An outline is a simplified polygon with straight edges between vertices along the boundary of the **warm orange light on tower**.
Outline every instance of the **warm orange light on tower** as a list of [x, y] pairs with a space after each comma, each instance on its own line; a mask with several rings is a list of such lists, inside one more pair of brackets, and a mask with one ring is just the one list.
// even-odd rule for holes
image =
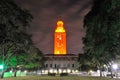
[[63, 25], [65, 24], [61, 21], [58, 21], [57, 24], [57, 26], [55, 30], [54, 37], [54, 55], [66, 55], [66, 32]]

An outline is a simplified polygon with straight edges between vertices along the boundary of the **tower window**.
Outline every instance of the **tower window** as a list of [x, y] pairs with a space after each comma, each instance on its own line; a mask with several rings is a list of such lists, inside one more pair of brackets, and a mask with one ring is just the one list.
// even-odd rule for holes
[[52, 64], [50, 64], [51, 69], [52, 68]]
[[72, 64], [73, 69], [74, 68], [74, 64]]
[[45, 66], [47, 69], [48, 65], [48, 64], [46, 64]]
[[56, 69], [56, 65], [55, 63], [55, 67]]
[[67, 66], [69, 69], [70, 65], [70, 64], [68, 64]]

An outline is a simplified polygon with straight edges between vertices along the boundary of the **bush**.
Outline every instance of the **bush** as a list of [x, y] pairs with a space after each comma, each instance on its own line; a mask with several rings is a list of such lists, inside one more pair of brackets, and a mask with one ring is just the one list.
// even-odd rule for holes
[[55, 76], [57, 74], [55, 73], [48, 73], [48, 76]]
[[68, 76], [68, 73], [61, 73], [60, 76]]

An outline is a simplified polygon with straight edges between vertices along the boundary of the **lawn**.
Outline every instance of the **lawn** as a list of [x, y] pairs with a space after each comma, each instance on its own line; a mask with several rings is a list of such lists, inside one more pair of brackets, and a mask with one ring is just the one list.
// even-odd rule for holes
[[27, 76], [23, 77], [18, 77], [14, 78], [14, 77], [9, 78], [5, 78], [1, 80], [120, 80], [120, 79], [115, 79], [107, 78], [93, 77], [88, 77], [74, 76], [67, 76], [63, 77], [57, 76], [53, 77], [55, 76], [51, 77], [53, 76]]

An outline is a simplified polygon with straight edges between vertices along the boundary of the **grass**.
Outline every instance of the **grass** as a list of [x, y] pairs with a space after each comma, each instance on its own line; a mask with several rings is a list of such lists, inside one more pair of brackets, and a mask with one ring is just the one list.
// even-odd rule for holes
[[3, 80], [120, 80], [118, 79], [106, 78], [100, 77], [102, 78], [98, 77], [89, 77], [75, 76], [63, 76], [65, 77], [55, 76], [56, 77], [52, 76], [25, 76], [23, 77], [17, 77], [13, 78], [15, 77], [0, 79]]

